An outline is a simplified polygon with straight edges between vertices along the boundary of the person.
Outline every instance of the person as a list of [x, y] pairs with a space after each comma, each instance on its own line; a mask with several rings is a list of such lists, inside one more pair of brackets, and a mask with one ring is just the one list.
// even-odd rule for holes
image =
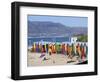
[[58, 54], [57, 50], [58, 52], [58, 45], [59, 44], [55, 43], [56, 54]]
[[81, 54], [80, 45], [78, 44], [77, 48], [79, 57], [81, 58]]
[[[81, 42], [80, 46], [80, 50], [81, 54], [80, 56], [82, 57], [82, 53], [83, 45]], [[83, 58], [81, 58], [81, 59], [82, 59]]]
[[88, 49], [88, 48], [86, 44], [84, 44], [84, 49], [86, 56], [87, 59]]
[[37, 50], [39, 54], [40, 52], [40, 43], [38, 43], [37, 47], [38, 45], [38, 50]]
[[46, 44], [46, 51], [48, 54], [48, 44]]
[[46, 53], [46, 43], [44, 43], [44, 48]]
[[46, 52], [45, 49], [45, 45], [42, 45], [42, 53]]
[[86, 59], [88, 56], [88, 46], [86, 44]]
[[35, 52], [35, 49], [36, 47], [34, 42], [32, 46], [31, 52]]
[[36, 44], [36, 52], [39, 52], [39, 44]]
[[60, 44], [57, 44], [56, 50], [58, 55], [59, 54], [61, 53], [61, 48]]
[[40, 58], [41, 58], [45, 56], [45, 45], [42, 45], [41, 51], [41, 55]]
[[49, 48], [48, 51], [49, 55], [52, 55], [52, 48], [51, 44], [49, 44]]
[[65, 52], [67, 56], [67, 49], [68, 51], [67, 47], [67, 43], [65, 46]]
[[56, 44], [55, 42], [55, 50], [57, 55], [58, 53], [57, 52], [58, 46], [57, 42]]
[[39, 44], [39, 48], [41, 53], [42, 53], [42, 44]]
[[76, 57], [76, 44], [75, 43], [73, 44], [74, 50], [74, 54]]
[[73, 42], [72, 45], [72, 56], [75, 56], [75, 50]]
[[83, 62], [85, 58], [85, 54], [84, 47], [82, 47], [82, 53], [81, 58]]
[[69, 55], [69, 44], [67, 44], [66, 47], [66, 54]]
[[34, 52], [36, 52], [36, 43], [34, 43]]
[[56, 44], [54, 44], [54, 53], [56, 53]]
[[55, 51], [56, 47], [55, 49], [55, 44], [53, 44], [52, 47], [52, 53], [56, 53], [56, 49]]
[[62, 54], [65, 54], [65, 44], [62, 44], [61, 47]]
[[68, 49], [69, 53], [68, 57], [72, 59], [72, 46], [69, 46], [69, 51]]
[[32, 45], [31, 52], [34, 52], [34, 45]]

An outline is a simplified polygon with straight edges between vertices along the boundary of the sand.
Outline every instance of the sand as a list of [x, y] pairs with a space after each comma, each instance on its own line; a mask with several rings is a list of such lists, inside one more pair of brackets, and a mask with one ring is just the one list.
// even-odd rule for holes
[[59, 54], [55, 54], [49, 55], [48, 53], [44, 53], [45, 56], [41, 57], [40, 58], [41, 54], [42, 53], [33, 53], [28, 51], [28, 53], [27, 57], [28, 57], [27, 61], [27, 65], [30, 66], [45, 66], [58, 65], [74, 65], [78, 63], [79, 63], [78, 57], [76, 56], [75, 56], [72, 58], [68, 58], [68, 56], [67, 55]]

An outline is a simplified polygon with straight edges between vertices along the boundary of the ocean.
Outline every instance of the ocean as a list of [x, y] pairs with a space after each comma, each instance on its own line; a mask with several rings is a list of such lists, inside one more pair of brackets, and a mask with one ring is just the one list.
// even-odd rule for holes
[[33, 42], [70, 42], [71, 40], [71, 38], [69, 37], [28, 37], [28, 46], [32, 46]]

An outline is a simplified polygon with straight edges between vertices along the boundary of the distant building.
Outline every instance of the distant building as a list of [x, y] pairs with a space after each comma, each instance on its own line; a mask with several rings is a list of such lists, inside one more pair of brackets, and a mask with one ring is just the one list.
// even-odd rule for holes
[[71, 37], [71, 43], [76, 43], [77, 39], [77, 37]]

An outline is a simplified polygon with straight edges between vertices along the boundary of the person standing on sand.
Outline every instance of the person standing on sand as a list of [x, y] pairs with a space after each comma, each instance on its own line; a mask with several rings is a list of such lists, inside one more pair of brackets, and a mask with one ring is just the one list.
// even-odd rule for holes
[[66, 51], [68, 57], [69, 54], [69, 44], [66, 45]]
[[53, 45], [49, 44], [49, 47], [48, 51], [49, 55], [52, 55], [52, 46]]
[[70, 45], [68, 48], [68, 58], [71, 58], [72, 60], [72, 47]]
[[54, 53], [56, 53], [56, 44], [54, 44]]
[[54, 55], [55, 51], [55, 44], [52, 44], [52, 52]]
[[80, 46], [80, 50], [82, 53], [82, 51], [83, 46], [81, 42]]
[[36, 46], [34, 42], [32, 46], [31, 52], [35, 52], [36, 50]]
[[31, 52], [34, 52], [34, 45], [32, 45]]
[[48, 54], [48, 44], [46, 44], [46, 51]]
[[34, 43], [34, 52], [36, 52], [36, 43]]
[[55, 45], [53, 43], [52, 48], [52, 53], [55, 53]]
[[84, 51], [87, 59], [88, 49], [88, 48], [86, 44], [84, 44]]
[[83, 62], [85, 58], [85, 54], [84, 47], [82, 47], [82, 51], [81, 51], [82, 53], [81, 58]]
[[58, 45], [59, 44], [55, 43], [55, 47], [56, 53], [57, 54]]
[[78, 51], [78, 45], [76, 45], [76, 55], [79, 56]]
[[39, 52], [39, 44], [36, 44], [36, 52]]
[[86, 44], [86, 58], [88, 58], [88, 46]]
[[58, 54], [57, 49], [58, 49], [58, 45], [59, 44], [55, 43], [56, 54]]
[[72, 45], [72, 56], [75, 56], [75, 50], [73, 42]]
[[42, 45], [41, 54], [40, 58], [44, 57], [46, 55], [45, 52], [45, 45]]
[[60, 52], [60, 44], [57, 44], [57, 48], [56, 49], [58, 55]]
[[76, 44], [75, 43], [73, 44], [74, 50], [74, 54], [76, 57]]
[[46, 52], [45, 51], [45, 45], [42, 45], [42, 53]]
[[39, 42], [39, 52], [41, 52], [41, 44]]
[[67, 43], [65, 46], [66, 47], [65, 50], [67, 56], [67, 49], [68, 51], [67, 47]]
[[78, 49], [77, 47], [78, 51], [78, 54], [81, 59], [81, 54], [80, 45], [78, 43]]
[[65, 44], [62, 44], [61, 47], [61, 51], [64, 56], [65, 53]]

